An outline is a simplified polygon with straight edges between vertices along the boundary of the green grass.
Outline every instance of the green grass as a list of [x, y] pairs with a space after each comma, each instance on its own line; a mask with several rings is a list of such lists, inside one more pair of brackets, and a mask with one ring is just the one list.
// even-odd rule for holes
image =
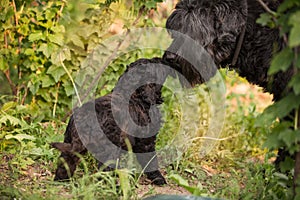
[[[173, 153], [178, 155], [178, 160], [167, 160], [162, 170], [167, 173], [166, 177], [169, 185], [179, 191], [183, 190], [190, 194], [228, 199], [284, 199], [288, 198], [287, 188], [290, 184], [287, 176], [276, 172], [270, 160], [275, 155], [261, 148], [269, 129], [255, 126], [255, 119], [259, 113], [255, 108], [255, 95], [250, 103], [250, 109], [241, 101], [242, 96], [235, 94], [228, 95], [226, 100], [227, 110], [224, 127], [213, 149], [203, 157], [199, 155], [199, 150], [204, 141], [201, 137], [205, 135], [210, 120], [209, 115], [211, 111], [205, 96], [208, 89], [202, 86], [184, 91], [178, 91], [174, 96], [170, 90], [172, 85], [176, 88], [176, 81], [170, 79], [168, 84], [172, 84], [163, 92], [166, 101], [162, 107], [165, 123], [159, 135], [156, 149], [160, 150], [167, 145], [172, 144], [167, 153]], [[55, 141], [62, 141], [66, 124], [54, 119], [46, 123], [36, 122], [29, 122], [25, 119], [30, 115], [17, 105], [3, 105], [1, 109], [1, 117], [8, 116], [7, 121], [1, 122], [0, 149], [1, 153], [0, 164], [0, 199], [55, 199], [59, 197], [71, 199], [141, 199], [143, 195], [149, 195], [157, 193], [156, 187], [152, 186], [141, 188], [145, 183], [144, 178], [133, 170], [120, 169], [115, 172], [106, 172], [98, 171], [96, 162], [90, 154], [83, 158], [74, 177], [70, 182], [64, 182], [60, 183], [52, 181], [59, 154], [56, 150], [50, 148], [49, 143]], [[242, 78], [231, 76], [225, 81], [229, 86], [233, 83], [246, 83]], [[186, 106], [183, 111], [179, 99], [189, 96], [191, 107]], [[234, 112], [230, 111], [231, 107], [230, 102], [234, 99], [240, 102]], [[182, 148], [186, 151], [177, 152], [173, 145], [188, 144]], [[195, 118], [184, 119], [184, 112], [192, 114]], [[199, 137], [200, 139], [194, 141], [192, 137]], [[178, 142], [171, 140], [176, 136]], [[169, 192], [163, 188], [159, 191]]]

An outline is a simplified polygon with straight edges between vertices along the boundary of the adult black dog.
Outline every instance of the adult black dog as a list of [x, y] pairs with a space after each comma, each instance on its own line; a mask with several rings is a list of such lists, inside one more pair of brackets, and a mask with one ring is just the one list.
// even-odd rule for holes
[[[117, 161], [121, 154], [127, 152], [130, 145], [132, 150], [148, 178], [156, 185], [162, 185], [166, 183], [164, 178], [158, 169], [158, 163], [155, 150], [155, 146], [156, 136], [161, 124], [161, 116], [157, 106], [163, 102], [161, 95], [161, 91], [162, 85], [168, 75], [172, 74], [172, 69], [168, 67], [166, 62], [159, 58], [153, 58], [151, 59], [140, 59], [132, 63], [127, 67], [127, 71], [122, 75], [112, 93], [89, 102], [74, 110], [67, 127], [65, 134], [65, 138], [63, 143], [52, 143], [52, 146], [62, 152], [60, 157], [64, 160], [59, 162], [55, 175], [55, 180], [62, 180], [67, 179], [72, 176], [80, 159], [78, 154], [85, 154], [89, 149], [99, 161], [100, 166], [109, 161]], [[112, 170], [112, 168], [119, 167], [114, 164], [109, 164], [105, 170]]]
[[[293, 73], [292, 70], [285, 72], [280, 72], [272, 76], [268, 76], [268, 72], [273, 53], [283, 49], [284, 43], [280, 37], [278, 29], [273, 29], [260, 25], [256, 22], [260, 15], [265, 12], [263, 6], [256, 0], [181, 0], [176, 6], [175, 10], [167, 20], [166, 27], [169, 31], [173, 39], [173, 41], [169, 48], [165, 53], [163, 58], [171, 63], [178, 63], [181, 67], [179, 70], [192, 85], [204, 83], [216, 72], [208, 66], [194, 66], [181, 55], [194, 54], [193, 49], [187, 48], [191, 45], [184, 45], [188, 37], [193, 39], [197, 44], [202, 46], [211, 56], [213, 60], [218, 67], [228, 67], [237, 71], [240, 76], [244, 77], [251, 83], [256, 84], [264, 88], [264, 90], [273, 94], [274, 101], [280, 100], [288, 90], [287, 87]], [[283, 0], [265, 0], [264, 3], [272, 10], [276, 10]], [[279, 156], [276, 161], [277, 165], [284, 157]], [[280, 154], [284, 151], [279, 151]]]

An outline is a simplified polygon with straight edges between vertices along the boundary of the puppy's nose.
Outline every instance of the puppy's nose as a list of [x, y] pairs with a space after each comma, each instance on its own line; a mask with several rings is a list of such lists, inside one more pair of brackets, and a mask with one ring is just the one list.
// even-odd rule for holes
[[173, 53], [169, 51], [166, 51], [163, 56], [163, 59], [170, 62], [170, 61], [174, 61], [176, 58], [176, 54]]

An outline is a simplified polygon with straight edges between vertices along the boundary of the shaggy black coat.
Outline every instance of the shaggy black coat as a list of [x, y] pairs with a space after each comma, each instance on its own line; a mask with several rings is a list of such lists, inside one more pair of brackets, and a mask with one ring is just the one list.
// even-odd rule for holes
[[[266, 12], [260, 3], [255, 0], [181, 0], [176, 6], [175, 10], [167, 20], [166, 27], [173, 38], [173, 42], [163, 56], [164, 59], [171, 63], [178, 63], [181, 67], [179, 70], [192, 85], [202, 83], [206, 81], [215, 74], [216, 70], [212, 69], [208, 66], [194, 66], [181, 56], [185, 51], [190, 50], [183, 47], [185, 38], [178, 32], [188, 36], [205, 49], [212, 58], [217, 67], [228, 67], [233, 69], [238, 72], [240, 76], [244, 77], [251, 83], [259, 85], [266, 91], [273, 94], [274, 101], [280, 100], [288, 91], [287, 85], [293, 74], [292, 68], [286, 72], [280, 72], [272, 76], [268, 75], [271, 60], [274, 53], [279, 51], [283, 48], [284, 43], [280, 37], [278, 29], [272, 29], [268, 27], [262, 26], [256, 22], [259, 17], [262, 13]], [[272, 10], [276, 10], [283, 0], [264, 0], [265, 4]], [[236, 62], [232, 65], [235, 53], [238, 47], [240, 37], [242, 38], [241, 46]], [[280, 155], [276, 161], [276, 165], [284, 158]], [[281, 149], [278, 154], [286, 154]], [[245, 31], [244, 37], [242, 36], [243, 28]]]
[[[91, 147], [94, 152], [92, 152], [100, 161], [99, 166], [102, 166], [106, 161], [115, 160], [121, 155], [121, 151], [128, 151], [128, 145], [126, 142], [126, 137], [131, 145], [132, 149], [145, 172], [147, 176], [154, 184], [159, 185], [167, 183], [158, 169], [158, 163], [155, 150], [156, 135], [161, 125], [161, 116], [157, 106], [163, 102], [161, 95], [162, 84], [170, 73], [162, 64], [167, 63], [158, 58], [152, 59], [141, 59], [129, 65], [126, 72], [121, 76], [119, 80], [123, 84], [117, 84], [117, 88], [112, 93], [84, 104], [79, 108], [74, 109], [73, 114], [70, 119], [65, 134], [64, 143], [52, 143], [52, 146], [62, 152], [60, 157], [65, 161], [59, 161], [55, 176], [55, 180], [62, 180], [67, 179], [72, 176], [80, 159], [76, 154], [84, 154], [88, 151], [86, 147]], [[145, 132], [138, 132], [133, 128], [128, 127], [128, 120], [121, 113], [128, 109], [131, 118], [136, 125], [142, 127], [146, 127], [151, 124], [148, 128], [143, 129]], [[147, 83], [138, 88], [132, 93], [126, 108], [116, 102], [122, 102], [134, 84], [138, 84], [146, 80]], [[106, 170], [110, 170], [117, 166], [108, 165]], [[122, 78], [129, 72], [133, 74], [128, 76], [122, 81]], [[112, 105], [115, 112], [121, 116], [113, 116]], [[121, 122], [117, 123], [115, 117], [121, 117]], [[69, 169], [66, 169], [65, 162], [67, 165]], [[115, 98], [115, 103], [111, 100]]]
[[[168, 19], [166, 25], [166, 29], [177, 31], [190, 37], [200, 45], [204, 47], [211, 56], [218, 67], [229, 67], [234, 69], [238, 72], [240, 76], [244, 77], [250, 82], [258, 85], [262, 87], [268, 92], [274, 95], [274, 100], [280, 99], [292, 74], [292, 70], [285, 73], [279, 73], [272, 77], [268, 76], [268, 71], [273, 53], [283, 48], [283, 42], [279, 36], [279, 30], [273, 29], [259, 25], [256, 21], [260, 15], [265, 12], [262, 6], [255, 0], [182, 0], [176, 6], [175, 10]], [[184, 76], [192, 83], [196, 84], [204, 81], [200, 74], [188, 62], [176, 55], [176, 52], [180, 51], [182, 41], [182, 37], [176, 35], [174, 32], [170, 31], [174, 40], [170, 47], [170, 51], [167, 51], [164, 55], [164, 59], [172, 62], [176, 62], [180, 64]], [[244, 27], [246, 28], [245, 34], [236, 64], [233, 67], [231, 64], [237, 45], [239, 38]], [[265, 0], [266, 5], [272, 10], [276, 10], [281, 1], [273, 0]], [[180, 44], [177, 40], [181, 40]]]

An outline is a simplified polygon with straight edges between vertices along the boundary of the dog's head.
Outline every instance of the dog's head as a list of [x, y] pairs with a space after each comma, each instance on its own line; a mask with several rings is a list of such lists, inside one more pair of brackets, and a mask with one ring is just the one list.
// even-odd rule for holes
[[[173, 62], [179, 63], [182, 68], [192, 65], [182, 58], [181, 54], [188, 54], [182, 51], [187, 51], [192, 52], [193, 48], [189, 49], [186, 47], [182, 47], [188, 38], [193, 40], [200, 46], [204, 48], [212, 58], [215, 64], [219, 65], [232, 59], [238, 39], [243, 27], [246, 23], [247, 15], [247, 5], [246, 0], [237, 1], [233, 0], [181, 0], [176, 6], [175, 10], [166, 21], [166, 26], [173, 40], [173, 42], [164, 54], [164, 59]], [[197, 56], [197, 52], [196, 54], [193, 56]], [[191, 70], [186, 70], [191, 72]]]

